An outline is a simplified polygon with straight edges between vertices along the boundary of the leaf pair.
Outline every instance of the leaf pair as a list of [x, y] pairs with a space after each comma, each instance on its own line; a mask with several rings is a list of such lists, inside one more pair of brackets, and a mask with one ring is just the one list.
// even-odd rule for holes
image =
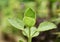
[[35, 25], [36, 17], [36, 16], [35, 12], [31, 9], [29, 9], [31, 8], [27, 9], [24, 15], [23, 22], [24, 20], [25, 25], [31, 27]]
[[[31, 34], [31, 37], [34, 37], [39, 35], [39, 32], [37, 32], [37, 28], [35, 27], [31, 27], [30, 31], [31, 30], [30, 34], [31, 32], [30, 36]], [[23, 33], [26, 37], [27, 35], [29, 39], [29, 28], [25, 28], [25, 31], [24, 29]]]

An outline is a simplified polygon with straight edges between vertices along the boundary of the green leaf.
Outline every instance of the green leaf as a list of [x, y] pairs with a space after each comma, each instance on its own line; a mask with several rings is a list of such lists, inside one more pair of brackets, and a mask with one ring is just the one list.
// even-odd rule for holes
[[17, 19], [8, 19], [9, 23], [13, 26], [21, 30], [25, 29], [24, 28], [24, 24], [21, 20]]
[[39, 34], [39, 32], [37, 32], [37, 28], [36, 27], [32, 27], [31, 30], [31, 36], [34, 37], [38, 36]]
[[[39, 32], [36, 31], [38, 30], [34, 27], [31, 27], [31, 35], [30, 33], [31, 37], [34, 37], [39, 35]], [[24, 35], [28, 37], [29, 37], [29, 28], [25, 28], [23, 32], [23, 36]]]
[[34, 26], [36, 19], [36, 15], [34, 11], [30, 8], [28, 9], [27, 9], [24, 15], [23, 22], [24, 20], [25, 25], [30, 26]]
[[23, 35], [29, 37], [29, 28], [25, 28], [23, 32], [22, 30]]
[[45, 31], [53, 29], [57, 28], [56, 27], [56, 25], [50, 22], [46, 21], [44, 22], [42, 22], [39, 26], [37, 30], [40, 31]]

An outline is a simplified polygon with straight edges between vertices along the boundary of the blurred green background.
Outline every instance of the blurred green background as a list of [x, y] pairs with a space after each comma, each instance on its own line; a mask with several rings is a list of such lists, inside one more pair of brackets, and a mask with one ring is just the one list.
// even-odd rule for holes
[[[21, 31], [15, 28], [9, 24], [9, 22], [8, 22], [8, 18], [12, 18], [15, 19], [15, 18], [18, 18], [22, 20], [24, 16], [24, 13], [27, 8], [32, 8], [36, 12], [37, 19], [40, 18], [40, 21], [42, 19], [46, 20], [51, 22], [54, 22], [58, 26], [59, 23], [60, 23], [60, 0], [0, 0], [0, 32], [1, 34], [0, 34], [0, 38], [2, 38], [1, 35], [5, 34], [4, 35], [6, 34], [10, 36], [14, 36], [12, 38], [15, 38], [16, 39], [16, 42], [19, 42], [19, 40], [23, 40], [25, 42], [27, 41], [27, 38], [25, 37], [21, 34]], [[55, 34], [56, 31], [52, 34], [58, 35], [57, 38], [53, 42], [60, 42], [60, 39], [59, 39], [60, 38], [60, 30], [59, 33], [58, 32]], [[9, 42], [9, 41], [5, 40], [6, 42]], [[46, 41], [46, 42], [49, 42], [49, 41]], [[3, 32], [2, 34], [1, 32]], [[10, 41], [13, 42], [13, 41]], [[60, 28], [60, 27], [59, 27]], [[58, 31], [58, 30], [57, 30]], [[49, 39], [49, 38], [48, 38]], [[56, 41], [55, 41], [56, 40]], [[1, 42], [1, 41], [0, 41]], [[38, 42], [38, 41], [37, 42]]]

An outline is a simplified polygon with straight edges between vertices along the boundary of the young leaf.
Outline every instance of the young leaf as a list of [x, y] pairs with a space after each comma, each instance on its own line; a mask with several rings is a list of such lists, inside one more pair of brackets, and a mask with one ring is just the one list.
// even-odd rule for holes
[[22, 30], [23, 35], [29, 37], [29, 28], [25, 28], [23, 32]]
[[46, 21], [44, 22], [42, 22], [39, 26], [37, 30], [40, 31], [44, 31], [54, 29], [56, 28], [56, 25], [50, 22]]
[[24, 25], [22, 21], [18, 19], [8, 19], [9, 23], [13, 26], [21, 30], [25, 29], [24, 28]]
[[38, 36], [39, 34], [39, 32], [37, 32], [37, 28], [36, 27], [32, 27], [31, 30], [31, 36], [34, 37]]
[[[39, 35], [39, 32], [35, 31], [38, 30], [34, 27], [31, 27], [31, 35], [30, 33], [31, 37], [34, 37]], [[23, 32], [23, 36], [24, 35], [28, 37], [29, 37], [29, 28], [25, 28]]]
[[36, 15], [34, 11], [30, 8], [27, 10], [26, 11], [24, 15], [23, 22], [24, 20], [25, 25], [29, 26], [33, 26], [35, 23]]

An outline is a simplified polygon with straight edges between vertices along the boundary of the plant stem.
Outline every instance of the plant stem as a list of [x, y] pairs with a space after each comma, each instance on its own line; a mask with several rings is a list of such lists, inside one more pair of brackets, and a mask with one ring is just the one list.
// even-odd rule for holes
[[32, 40], [32, 38], [30, 36], [28, 39], [28, 42], [31, 42]]
[[31, 42], [32, 41], [31, 32], [31, 28], [29, 28], [29, 33], [28, 42]]

